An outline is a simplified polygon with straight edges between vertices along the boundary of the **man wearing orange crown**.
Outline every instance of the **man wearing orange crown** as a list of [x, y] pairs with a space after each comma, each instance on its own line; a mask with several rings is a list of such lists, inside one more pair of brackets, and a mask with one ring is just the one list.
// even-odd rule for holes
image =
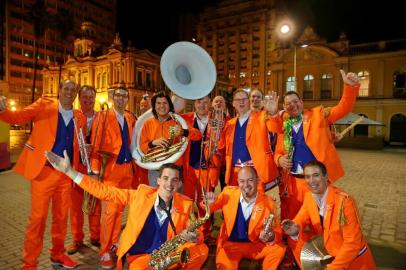
[[[112, 95], [114, 107], [106, 112], [102, 114], [96, 136], [95, 144], [91, 162], [93, 172], [100, 175], [99, 176], [106, 185], [121, 188], [130, 188], [133, 181], [134, 175], [133, 160], [131, 154], [130, 147], [132, 132], [135, 120], [132, 114], [125, 111], [129, 96], [128, 90], [124, 88], [116, 88]], [[102, 208], [100, 242], [101, 245], [100, 250], [100, 264], [103, 269], [112, 269], [114, 265], [110, 251], [115, 249], [119, 240], [121, 228], [121, 222], [124, 206], [112, 201], [103, 202]], [[93, 124], [93, 129], [95, 130], [96, 120]]]
[[52, 245], [50, 250], [51, 256], [51, 265], [68, 268], [75, 268], [78, 264], [65, 254], [64, 243], [67, 229], [68, 209], [70, 205], [71, 184], [66, 176], [53, 168], [46, 160], [43, 151], [52, 151], [62, 157], [65, 150], [76, 168], [80, 159], [75, 132], [85, 125], [85, 120], [78, 112], [73, 110], [73, 103], [78, 91], [78, 86], [74, 81], [67, 80], [60, 83], [59, 98], [57, 102], [47, 98], [41, 98], [20, 111], [11, 111], [6, 108], [6, 97], [0, 97], [0, 120], [8, 123], [21, 124], [33, 121], [34, 127], [29, 139], [25, 144], [23, 150], [15, 167], [16, 172], [20, 173], [27, 179], [31, 181], [31, 211], [25, 235], [23, 250], [23, 261], [22, 270], [38, 270], [38, 258], [41, 253], [49, 206], [52, 205], [52, 227], [51, 231]]

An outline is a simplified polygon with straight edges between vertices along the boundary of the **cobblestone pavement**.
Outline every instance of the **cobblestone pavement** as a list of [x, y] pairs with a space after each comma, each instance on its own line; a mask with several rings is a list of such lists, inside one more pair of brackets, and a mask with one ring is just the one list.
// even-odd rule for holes
[[[358, 204], [363, 229], [376, 260], [378, 267], [385, 270], [396, 269], [406, 269], [406, 156], [406, 150], [363, 151], [359, 150], [340, 149], [339, 152], [347, 175], [336, 184], [354, 196]], [[28, 181], [11, 171], [0, 172], [0, 270], [7, 269], [18, 269], [21, 264], [21, 252], [26, 224], [30, 207], [30, 186]], [[98, 269], [98, 257], [97, 248], [90, 247], [73, 256], [82, 263], [77, 269], [82, 270]], [[49, 215], [46, 230], [43, 250], [39, 260], [39, 269], [52, 269], [49, 262], [50, 234], [50, 217]], [[214, 246], [205, 269], [214, 269]], [[245, 264], [244, 269], [254, 269], [255, 265]], [[67, 247], [71, 242], [70, 230], [68, 230]], [[270, 195], [276, 195], [277, 191], [273, 190]]]

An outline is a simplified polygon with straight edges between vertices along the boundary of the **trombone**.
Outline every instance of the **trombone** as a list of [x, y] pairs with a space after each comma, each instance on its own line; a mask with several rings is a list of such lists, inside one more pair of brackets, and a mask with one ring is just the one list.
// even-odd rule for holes
[[[101, 115], [104, 110], [106, 111], [101, 133], [100, 144], [100, 149], [104, 142], [105, 133], [107, 124], [107, 116], [109, 111], [109, 107], [107, 103], [101, 103], [101, 110], [98, 114], [96, 128], [92, 145], [95, 147], [100, 123], [100, 119]], [[96, 198], [89, 193], [85, 191], [84, 194], [82, 206], [82, 210], [84, 214], [91, 214], [94, 212], [97, 200]], [[112, 154], [105, 151], [99, 150], [98, 153], [101, 157], [101, 163], [100, 172], [97, 181], [101, 181], [103, 177], [107, 161], [107, 160]], [[88, 175], [92, 174], [89, 163], [87, 166]]]

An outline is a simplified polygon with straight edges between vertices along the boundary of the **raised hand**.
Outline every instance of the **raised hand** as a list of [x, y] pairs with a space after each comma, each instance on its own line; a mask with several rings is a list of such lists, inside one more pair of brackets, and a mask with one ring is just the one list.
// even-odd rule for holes
[[279, 167], [280, 167], [286, 170], [290, 170], [291, 169], [293, 165], [292, 161], [288, 158], [288, 155], [284, 155], [282, 156], [278, 159]]
[[278, 92], [272, 91], [265, 96], [264, 104], [264, 108], [269, 114], [274, 115], [277, 113], [278, 109], [278, 105], [279, 97], [277, 93]]
[[359, 83], [359, 79], [358, 75], [352, 72], [348, 72], [347, 75], [344, 70], [341, 69], [340, 72], [342, 76], [344, 83], [348, 85], [353, 86]]

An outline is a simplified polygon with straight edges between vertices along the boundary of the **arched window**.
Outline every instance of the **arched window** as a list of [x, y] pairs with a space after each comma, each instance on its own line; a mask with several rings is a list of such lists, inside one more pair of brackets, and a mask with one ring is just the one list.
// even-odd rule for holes
[[333, 86], [333, 75], [330, 73], [323, 73], [321, 77], [321, 86], [320, 99], [331, 99]]
[[358, 76], [360, 79], [359, 83], [360, 83], [359, 95], [357, 96], [362, 97], [368, 97], [369, 95], [369, 89], [370, 75], [368, 71], [360, 71], [359, 73], [358, 71]]
[[[362, 125], [358, 124], [360, 125], [356, 125], [354, 129], [354, 136], [366, 136], [367, 138], [368, 134], [368, 125]], [[364, 114], [358, 114], [361, 116], [365, 116], [363, 117], [367, 118], [369, 117]]]
[[296, 91], [295, 86], [295, 77], [292, 76], [287, 78], [286, 87], [286, 92], [291, 91]]
[[309, 74], [308, 74], [304, 76], [303, 85], [303, 99], [313, 99], [314, 80], [314, 79], [313, 75]]
[[393, 97], [398, 98], [406, 98], [406, 72], [402, 70], [400, 71], [396, 71], [393, 76]]

